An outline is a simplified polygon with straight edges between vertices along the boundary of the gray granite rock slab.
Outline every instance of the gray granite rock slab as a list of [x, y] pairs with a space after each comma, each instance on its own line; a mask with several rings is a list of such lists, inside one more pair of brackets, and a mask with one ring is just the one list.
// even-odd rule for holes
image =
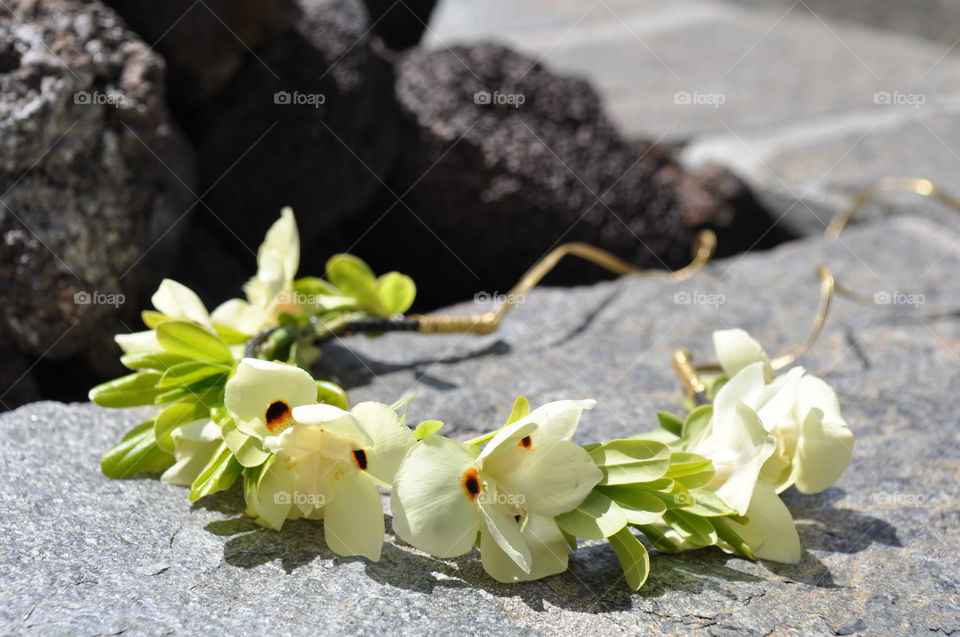
[[[812, 239], [718, 263], [681, 285], [654, 278], [622, 279], [585, 288], [536, 290], [506, 321], [500, 333], [484, 337], [391, 335], [378, 340], [351, 337], [327, 348], [321, 370], [352, 386], [351, 399], [391, 400], [408, 391], [417, 391], [410, 419], [439, 418], [449, 423], [449, 435], [463, 436], [500, 424], [517, 392], [537, 403], [563, 397], [598, 397], [600, 405], [586, 415], [577, 436], [583, 442], [651, 429], [655, 409], [679, 410], [681, 397], [668, 362], [673, 349], [685, 345], [707, 362], [711, 329], [743, 325], [778, 354], [805, 335], [818, 299], [813, 266], [828, 262], [845, 285], [868, 294], [887, 292], [896, 304], [874, 309], [838, 299], [823, 336], [802, 363], [834, 384], [858, 440], [851, 468], [833, 488], [812, 497], [788, 492], [785, 500], [797, 519], [805, 553], [799, 566], [753, 563], [711, 550], [668, 556], [654, 553], [652, 576], [639, 595], [625, 589], [613, 551], [594, 542], [577, 551], [566, 574], [518, 586], [497, 585], [485, 576], [474, 553], [454, 561], [429, 558], [389, 536], [380, 563], [335, 557], [324, 545], [322, 523], [292, 522], [280, 533], [260, 529], [243, 517], [241, 496], [236, 490], [189, 505], [185, 491], [149, 478], [110, 482], [98, 473], [97, 456], [137, 420], [137, 413], [39, 402], [0, 416], [0, 520], [0, 633], [58, 635], [115, 633], [310, 634], [854, 634], [949, 634], [960, 630], [957, 481], [960, 474], [957, 385], [960, 374], [960, 319], [947, 311], [960, 297], [958, 236], [921, 219], [897, 218], [851, 230], [840, 242]], [[451, 311], [478, 312], [478, 304], [464, 304]]]

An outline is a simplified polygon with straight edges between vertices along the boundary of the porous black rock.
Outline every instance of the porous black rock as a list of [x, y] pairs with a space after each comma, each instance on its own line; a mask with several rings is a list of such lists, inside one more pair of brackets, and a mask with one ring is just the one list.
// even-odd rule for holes
[[[98, 371], [114, 370], [116, 354], [111, 338], [138, 311], [170, 262], [181, 226], [194, 201], [195, 173], [193, 150], [171, 122], [166, 105], [163, 60], [125, 26], [115, 12], [97, 1], [52, 0], [19, 2], [0, 8], [0, 245], [0, 329], [4, 330], [3, 351], [17, 350], [23, 372], [39, 358], [62, 360], [78, 354]], [[23, 378], [18, 385], [27, 388], [31, 380]]]
[[431, 14], [436, 4], [436, 0], [364, 0], [374, 32], [381, 37], [387, 46], [395, 50], [403, 50], [417, 45], [428, 26]]
[[[674, 267], [687, 263], [695, 233], [706, 226], [724, 230], [735, 224], [741, 208], [755, 211], [748, 232], [759, 238], [770, 224], [741, 181], [723, 170], [710, 175], [691, 174], [679, 166], [668, 152], [653, 145], [644, 150], [622, 138], [604, 112], [600, 98], [586, 81], [554, 74], [530, 58], [495, 44], [430, 51], [415, 49], [402, 56], [397, 65], [397, 92], [408, 126], [400, 160], [379, 201], [352, 225], [354, 235], [364, 237], [357, 249], [381, 267], [396, 268], [437, 285], [441, 294], [423, 299], [429, 304], [467, 297], [477, 290], [504, 291], [528, 267], [558, 242], [585, 241], [611, 251], [641, 266]], [[555, 281], [583, 281], [598, 276], [593, 266], [565, 267]]]

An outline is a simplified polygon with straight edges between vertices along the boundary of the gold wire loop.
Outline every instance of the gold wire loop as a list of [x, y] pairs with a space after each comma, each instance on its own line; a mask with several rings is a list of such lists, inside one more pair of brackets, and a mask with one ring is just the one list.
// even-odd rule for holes
[[[551, 251], [529, 269], [494, 310], [477, 316], [463, 317], [436, 315], [414, 315], [410, 317], [420, 322], [419, 333], [461, 333], [488, 334], [497, 330], [505, 316], [519, 303], [523, 297], [540, 283], [559, 263], [565, 256], [576, 256], [600, 266], [617, 275], [646, 275], [653, 276], [661, 273], [637, 267], [604, 250], [585, 243], [575, 242], [561, 245]], [[692, 247], [692, 259], [689, 264], [665, 275], [673, 281], [682, 281], [694, 276], [712, 257], [717, 247], [717, 237], [712, 230], [702, 230], [697, 234]]]
[[[772, 359], [770, 364], [774, 370], [779, 370], [793, 363], [810, 349], [821, 333], [825, 324], [836, 288], [836, 281], [830, 269], [825, 265], [818, 265], [815, 271], [820, 282], [820, 294], [818, 308], [811, 331], [800, 345], [789, 353]], [[705, 402], [706, 385], [700, 377], [701, 372], [714, 373], [723, 371], [717, 363], [694, 365], [692, 352], [686, 348], [675, 351], [672, 361], [674, 372], [682, 384], [688, 396], [696, 402]]]
[[888, 176], [868, 185], [857, 193], [848, 207], [837, 213], [828, 225], [824, 234], [831, 239], [837, 239], [856, 213], [871, 199], [878, 194], [884, 192], [906, 192], [936, 199], [948, 207], [960, 212], [960, 201], [946, 193], [930, 180], [925, 178], [911, 177], [896, 177]]

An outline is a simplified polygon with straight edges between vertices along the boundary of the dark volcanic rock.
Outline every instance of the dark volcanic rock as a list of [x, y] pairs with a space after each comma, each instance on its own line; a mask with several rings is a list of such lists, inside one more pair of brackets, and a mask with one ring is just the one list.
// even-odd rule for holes
[[[462, 298], [479, 289], [502, 291], [557, 242], [584, 241], [606, 248], [642, 266], [671, 267], [688, 262], [692, 239], [699, 227], [730, 227], [739, 215], [734, 201], [747, 189], [729, 173], [701, 176], [687, 173], [659, 148], [644, 153], [623, 139], [605, 115], [596, 93], [584, 80], [554, 75], [528, 58], [494, 44], [438, 51], [415, 50], [403, 56], [397, 67], [397, 94], [412, 130], [386, 194], [355, 227], [355, 236], [366, 235], [358, 250], [382, 267], [398, 268], [420, 279], [441, 283], [449, 295], [428, 300], [441, 301]], [[596, 270], [566, 268], [568, 282]], [[758, 238], [766, 228], [761, 224], [749, 229]]]
[[[241, 242], [254, 250], [283, 205], [294, 206], [304, 244], [304, 270], [320, 271], [332, 244], [337, 242], [339, 220], [365, 206], [393, 166], [399, 147], [399, 109], [394, 98], [392, 66], [369, 46], [367, 14], [360, 0], [312, 0], [303, 3], [304, 15], [298, 29], [260, 50], [256, 58], [251, 57], [229, 86], [196, 118], [194, 129], [199, 142], [206, 202], [214, 212], [202, 211], [201, 217], [215, 232], [226, 235], [217, 216], [240, 241], [229, 238], [235, 248]], [[324, 250], [311, 250], [319, 242]]]
[[52, 0], [41, 2], [22, 2], [0, 9], [0, 237], [0, 325], [6, 345], [14, 344], [31, 363], [39, 357], [61, 359], [82, 351], [101, 370], [116, 358], [110, 335], [124, 328], [119, 321], [141, 306], [144, 297], [159, 280], [178, 234], [178, 222], [192, 206], [193, 160], [191, 148], [170, 123], [164, 99], [163, 62], [104, 5], [70, 0]]
[[401, 50], [409, 48], [418, 44], [429, 22], [430, 17], [437, 0], [364, 0], [375, 33], [382, 38], [386, 45], [395, 50]]
[[293, 27], [299, 14], [295, 0], [171, 0], [108, 0], [107, 4], [113, 7], [152, 46], [164, 56], [168, 64], [171, 99], [177, 103], [196, 104], [204, 101], [223, 88], [240, 67], [249, 51], [272, 37]]

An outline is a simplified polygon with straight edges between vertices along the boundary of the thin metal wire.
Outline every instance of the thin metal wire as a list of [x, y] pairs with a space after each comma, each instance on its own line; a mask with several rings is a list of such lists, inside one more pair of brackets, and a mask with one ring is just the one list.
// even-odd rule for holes
[[682, 281], [694, 276], [712, 257], [717, 247], [717, 238], [714, 232], [703, 229], [694, 240], [692, 261], [681, 269], [666, 273], [639, 268], [602, 249], [584, 243], [574, 242], [559, 246], [546, 255], [528, 270], [494, 310], [477, 316], [413, 315], [409, 318], [419, 321], [420, 333], [463, 333], [488, 334], [497, 330], [505, 316], [567, 256], [575, 256], [591, 262], [619, 275], [665, 276], [673, 281]]

